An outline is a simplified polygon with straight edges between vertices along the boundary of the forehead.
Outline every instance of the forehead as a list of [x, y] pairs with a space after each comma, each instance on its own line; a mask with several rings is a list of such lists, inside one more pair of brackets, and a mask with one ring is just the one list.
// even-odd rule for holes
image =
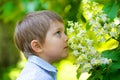
[[57, 21], [51, 21], [50, 24], [50, 29], [54, 30], [59, 29], [65, 30], [64, 29], [64, 23]]

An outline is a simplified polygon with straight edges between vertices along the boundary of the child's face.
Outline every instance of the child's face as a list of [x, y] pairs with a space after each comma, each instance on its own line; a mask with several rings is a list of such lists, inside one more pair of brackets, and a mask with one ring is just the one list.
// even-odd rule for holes
[[43, 46], [43, 52], [45, 57], [46, 55], [47, 60], [49, 60], [49, 62], [53, 62], [60, 59], [67, 57], [68, 53], [67, 55], [68, 46], [67, 43], [68, 39], [64, 32], [64, 24], [60, 22], [56, 21], [57, 22], [51, 22], [50, 28], [47, 33], [46, 36], [45, 42]]

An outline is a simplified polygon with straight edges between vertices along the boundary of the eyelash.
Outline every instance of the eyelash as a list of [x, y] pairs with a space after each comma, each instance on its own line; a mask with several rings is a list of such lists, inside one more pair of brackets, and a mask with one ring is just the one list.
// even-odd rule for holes
[[61, 32], [59, 31], [57, 31], [56, 34], [59, 38], [61, 36]]

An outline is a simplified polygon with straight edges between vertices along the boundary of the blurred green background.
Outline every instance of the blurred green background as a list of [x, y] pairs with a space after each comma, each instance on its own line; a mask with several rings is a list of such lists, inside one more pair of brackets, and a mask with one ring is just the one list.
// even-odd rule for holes
[[26, 61], [24, 58], [16, 48], [14, 42], [13, 38], [14, 28], [16, 24], [16, 22], [22, 18], [26, 13], [34, 11], [43, 10], [47, 9], [48, 10], [52, 10], [56, 12], [62, 16], [65, 21], [65, 23], [69, 20], [77, 21], [77, 16], [78, 10], [81, 0], [0, 0], [0, 80], [15, 80], [17, 76], [18, 76]]
[[[56, 12], [62, 16], [65, 22], [65, 26], [67, 26], [67, 21], [69, 21], [71, 20], [75, 22], [75, 21], [82, 20], [83, 22], [87, 22], [86, 21], [83, 15], [82, 16], [82, 11], [80, 7], [81, 5], [81, 1], [83, 0], [0, 0], [0, 80], [16, 80], [16, 79], [23, 67], [26, 61], [26, 60], [20, 52], [16, 49], [13, 39], [14, 28], [16, 24], [16, 22], [22, 18], [26, 13], [34, 11], [43, 10], [52, 10]], [[64, 60], [59, 63], [61, 64], [55, 64], [57, 65], [59, 70], [58, 75], [58, 80], [76, 80], [76, 71], [75, 73], [76, 68], [72, 63], [74, 60], [74, 58], [68, 57], [69, 61], [68, 60]], [[94, 0], [92, 1], [96, 1], [100, 4], [105, 5], [109, 0]], [[62, 64], [63, 64], [61, 68], [61, 66], [58, 66]], [[85, 80], [85, 76], [84, 79], [80, 79], [83, 80]], [[66, 74], [69, 73], [69, 75]], [[62, 72], [63, 71], [65, 72]]]

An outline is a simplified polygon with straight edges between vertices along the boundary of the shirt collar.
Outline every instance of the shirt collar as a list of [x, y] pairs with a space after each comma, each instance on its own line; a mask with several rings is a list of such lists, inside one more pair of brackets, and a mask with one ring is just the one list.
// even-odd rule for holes
[[51, 72], [55, 72], [56, 73], [57, 72], [56, 68], [44, 60], [37, 56], [33, 55], [32, 55], [28, 57], [28, 62], [30, 62], [34, 63], [40, 67], [46, 70]]

